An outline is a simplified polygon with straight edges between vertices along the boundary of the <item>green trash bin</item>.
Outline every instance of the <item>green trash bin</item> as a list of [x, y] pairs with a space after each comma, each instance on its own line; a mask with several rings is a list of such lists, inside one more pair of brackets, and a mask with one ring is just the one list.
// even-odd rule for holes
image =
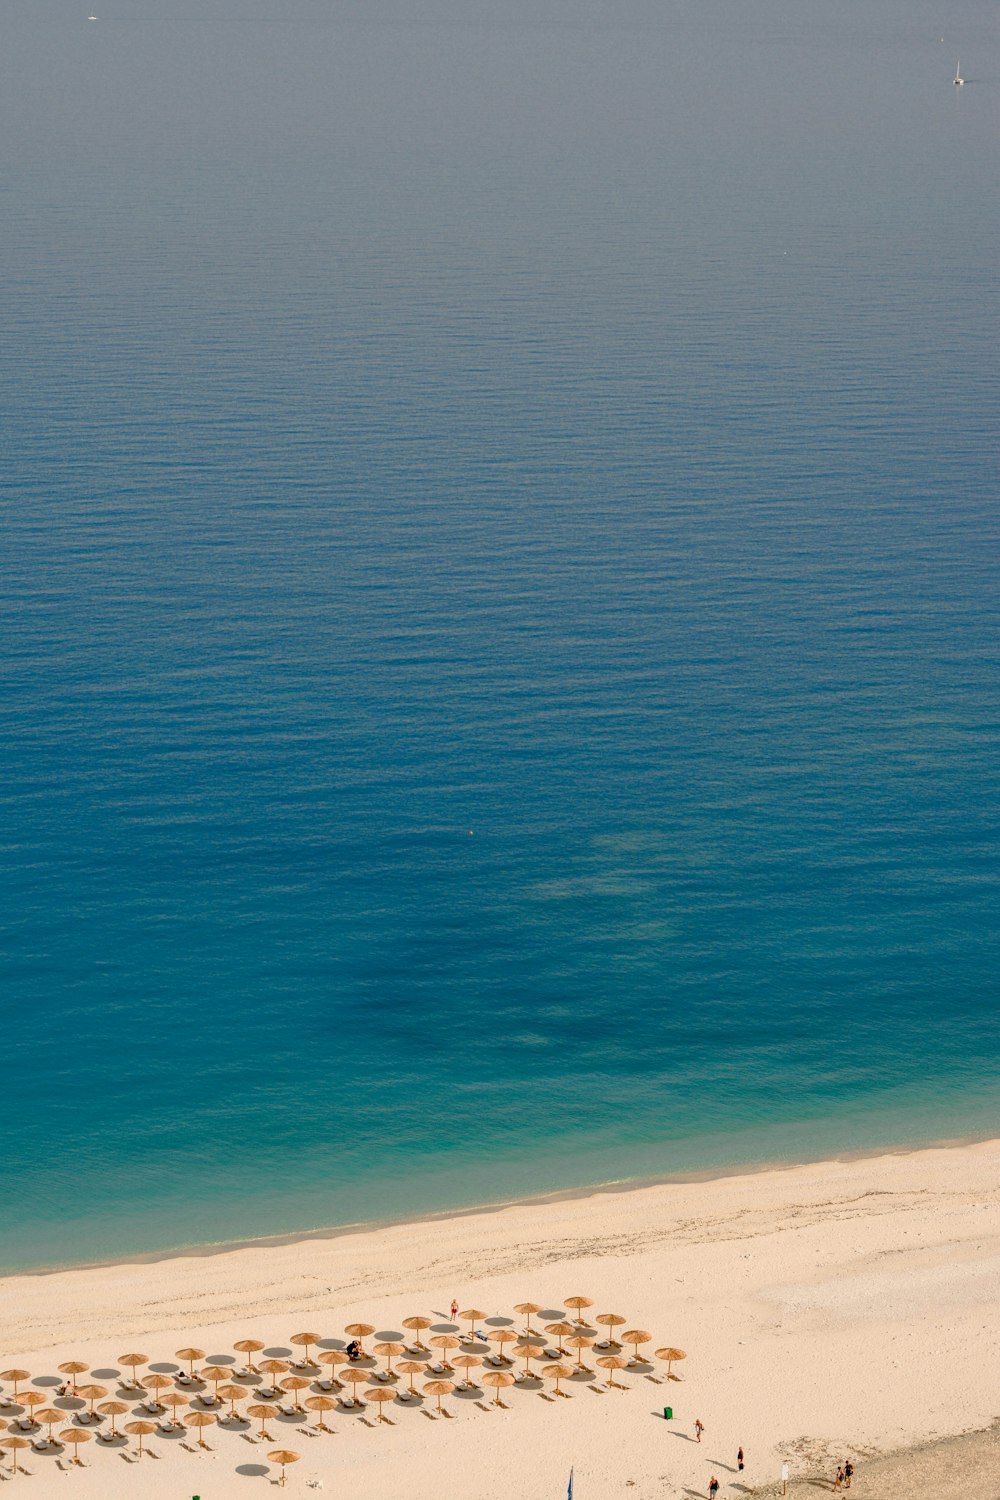
[[670, 1420], [673, 1418], [673, 1410], [671, 1406], [665, 1406], [663, 1410], [664, 1420]]

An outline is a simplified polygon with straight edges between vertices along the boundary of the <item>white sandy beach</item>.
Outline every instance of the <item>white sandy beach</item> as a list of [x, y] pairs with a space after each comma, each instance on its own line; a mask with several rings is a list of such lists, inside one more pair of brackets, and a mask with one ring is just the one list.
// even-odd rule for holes
[[[813, 1164], [707, 1181], [646, 1187], [295, 1243], [2, 1280], [2, 1368], [18, 1364], [43, 1379], [69, 1358], [106, 1371], [130, 1348], [167, 1362], [185, 1344], [223, 1355], [243, 1336], [279, 1346], [304, 1327], [336, 1339], [354, 1319], [395, 1330], [410, 1313], [446, 1314], [452, 1298], [503, 1316], [528, 1299], [552, 1308], [576, 1293], [654, 1333], [653, 1349], [669, 1343], [689, 1351], [675, 1384], [623, 1371], [626, 1392], [597, 1393], [583, 1380], [560, 1402], [514, 1387], [503, 1411], [451, 1396], [448, 1420], [389, 1403], [390, 1427], [341, 1412], [329, 1413], [332, 1435], [305, 1436], [292, 1418], [272, 1424], [273, 1445], [212, 1427], [208, 1454], [156, 1436], [141, 1466], [89, 1442], [83, 1471], [30, 1452], [21, 1485], [32, 1494], [217, 1500], [274, 1491], [267, 1449], [288, 1446], [303, 1455], [288, 1475], [288, 1496], [322, 1492], [370, 1497], [561, 1500], [573, 1466], [577, 1499], [705, 1495], [713, 1471], [721, 1482], [721, 1500], [774, 1483], [786, 1458], [801, 1495], [850, 1455], [857, 1466], [856, 1493], [925, 1493], [921, 1463], [938, 1498], [972, 1466], [976, 1495], [1000, 1495], [1000, 1452], [993, 1436], [940, 1443], [990, 1426], [1000, 1407], [1000, 1141], [867, 1159]], [[739, 1444], [749, 1456], [745, 1476], [734, 1472]], [[700, 1447], [691, 1438], [696, 1416], [707, 1428]]]

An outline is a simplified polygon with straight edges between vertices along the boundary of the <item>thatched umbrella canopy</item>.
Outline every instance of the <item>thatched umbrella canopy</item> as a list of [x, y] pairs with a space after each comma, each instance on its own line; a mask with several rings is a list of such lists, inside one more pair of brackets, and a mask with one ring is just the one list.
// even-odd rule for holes
[[474, 1389], [478, 1388], [475, 1381], [470, 1378], [470, 1371], [482, 1364], [481, 1356], [468, 1354], [461, 1354], [454, 1357], [452, 1362], [455, 1367], [464, 1371], [464, 1382], [466, 1386]]
[[158, 1393], [164, 1391], [172, 1387], [173, 1383], [169, 1377], [161, 1374], [151, 1374], [142, 1378], [141, 1385], [156, 1397]]
[[424, 1384], [424, 1391], [429, 1394], [437, 1397], [438, 1404], [437, 1407], [439, 1413], [441, 1410], [441, 1400], [444, 1395], [450, 1394], [453, 1390], [454, 1386], [452, 1382], [445, 1380], [434, 1380]]
[[577, 1313], [577, 1324], [583, 1324], [584, 1320], [581, 1315], [583, 1309], [591, 1307], [594, 1305], [593, 1299], [581, 1296], [574, 1296], [565, 1299], [563, 1305]]
[[383, 1408], [385, 1402], [395, 1399], [395, 1391], [391, 1388], [383, 1386], [370, 1388], [364, 1392], [364, 1398], [366, 1402], [374, 1402], [378, 1404], [378, 1419], [380, 1423], [385, 1420]]
[[469, 1337], [475, 1336], [475, 1325], [477, 1321], [487, 1316], [486, 1312], [482, 1310], [473, 1308], [460, 1313], [459, 1315], [461, 1320], [470, 1322]]
[[143, 1452], [143, 1439], [155, 1432], [156, 1428], [154, 1423], [142, 1419], [126, 1424], [125, 1431], [131, 1435], [138, 1437], [138, 1455], [141, 1459]]
[[65, 1419], [66, 1413], [61, 1410], [51, 1407], [36, 1411], [36, 1420], [46, 1425], [48, 1429], [47, 1438], [48, 1443], [52, 1443], [52, 1429], [55, 1423]]
[[246, 1407], [249, 1416], [261, 1421], [260, 1436], [263, 1440], [268, 1438], [265, 1428], [265, 1423], [279, 1414], [280, 1408], [276, 1405], [265, 1403], [260, 1403]]
[[338, 1403], [335, 1399], [327, 1396], [321, 1395], [307, 1398], [305, 1405], [309, 1410], [319, 1412], [320, 1416], [317, 1424], [318, 1430], [327, 1432], [331, 1430], [325, 1423], [323, 1419], [324, 1412], [336, 1409]]
[[614, 1380], [614, 1371], [627, 1368], [628, 1360], [620, 1356], [601, 1356], [596, 1362], [599, 1367], [609, 1369], [608, 1386], [616, 1386], [621, 1389], [626, 1389]]
[[319, 1341], [320, 1335], [312, 1332], [301, 1332], [291, 1336], [289, 1342], [297, 1347], [301, 1347], [305, 1349], [304, 1362], [311, 1365], [317, 1363], [309, 1357], [309, 1349]]
[[524, 1359], [525, 1365], [523, 1373], [523, 1377], [527, 1377], [530, 1373], [529, 1368], [529, 1363], [531, 1359], [541, 1358], [540, 1353], [536, 1345], [524, 1342], [519, 1342], [511, 1351], [512, 1355]]
[[525, 1315], [527, 1319], [527, 1331], [531, 1332], [531, 1316], [537, 1314], [543, 1310], [541, 1305], [528, 1302], [526, 1302], [515, 1306], [514, 1311], [521, 1315]]
[[188, 1413], [184, 1418], [184, 1425], [199, 1430], [198, 1446], [208, 1448], [202, 1434], [204, 1429], [216, 1423], [217, 1417], [215, 1413], [201, 1410]]
[[563, 1338], [574, 1333], [574, 1325], [564, 1321], [546, 1325], [546, 1332], [551, 1335], [557, 1337], [558, 1341], [558, 1351], [561, 1356], [565, 1353], [562, 1342]]
[[584, 1368], [582, 1361], [583, 1350], [590, 1348], [594, 1342], [593, 1337], [588, 1335], [577, 1334], [569, 1337], [565, 1340], [567, 1347], [577, 1349], [577, 1368]]
[[386, 1372], [390, 1377], [392, 1374], [392, 1358], [405, 1353], [405, 1346], [398, 1342], [384, 1342], [374, 1345], [374, 1353], [386, 1359]]
[[[30, 1372], [20, 1369], [10, 1369], [0, 1373], [0, 1380], [13, 1382], [14, 1388], [14, 1396], [16, 1401], [18, 1395], [18, 1386], [20, 1382], [30, 1378]], [[89, 1367], [80, 1364], [79, 1369], [84, 1370]]]
[[560, 1363], [554, 1363], [543, 1367], [542, 1374], [554, 1379], [555, 1394], [559, 1396], [563, 1395], [560, 1389], [560, 1380], [571, 1378], [574, 1372], [571, 1365]]
[[638, 1345], [651, 1342], [653, 1337], [651, 1333], [640, 1329], [631, 1329], [622, 1334], [621, 1339], [623, 1344], [631, 1344], [634, 1348], [634, 1356], [637, 1363], [640, 1358]]
[[515, 1384], [515, 1376], [508, 1371], [491, 1370], [486, 1372], [482, 1377], [484, 1385], [488, 1385], [496, 1390], [494, 1404], [500, 1406], [504, 1404], [499, 1396], [502, 1388]]
[[18, 1473], [17, 1452], [31, 1447], [31, 1440], [15, 1435], [11, 1435], [0, 1439], [0, 1447], [12, 1453], [13, 1475]]
[[341, 1378], [349, 1383], [352, 1388], [352, 1400], [359, 1399], [358, 1387], [370, 1384], [370, 1373], [367, 1369], [349, 1368], [343, 1371]]
[[21, 1394], [18, 1399], [20, 1404], [29, 1408], [33, 1424], [36, 1420], [32, 1409], [40, 1406], [44, 1406], [48, 1397], [40, 1391], [34, 1390], [30, 1390]]
[[90, 1402], [90, 1415], [94, 1416], [94, 1406], [96, 1401], [110, 1395], [107, 1387], [97, 1384], [88, 1384], [78, 1388], [78, 1395]]
[[461, 1347], [461, 1340], [451, 1335], [436, 1335], [429, 1340], [432, 1346], [442, 1351], [442, 1364], [445, 1369], [451, 1369], [452, 1367], [448, 1359], [448, 1351]]
[[130, 1409], [128, 1403], [113, 1400], [104, 1402], [97, 1409], [102, 1415], [111, 1416], [111, 1434], [113, 1438], [118, 1436], [116, 1425], [117, 1418], [126, 1414]]
[[92, 1431], [77, 1427], [72, 1427], [63, 1430], [59, 1435], [59, 1442], [70, 1444], [74, 1450], [73, 1463], [82, 1466], [82, 1461], [79, 1456], [78, 1448], [80, 1444], [91, 1440], [93, 1436]]
[[[278, 1359], [267, 1359], [260, 1362], [259, 1367], [259, 1371], [272, 1376], [281, 1375], [285, 1375], [290, 1371], [290, 1366], [288, 1360]], [[272, 1388], [276, 1382], [272, 1381]]]
[[252, 1361], [252, 1355], [261, 1351], [266, 1346], [261, 1340], [251, 1339], [244, 1339], [234, 1343], [233, 1347], [236, 1352], [247, 1355], [246, 1367], [252, 1373], [256, 1373], [256, 1368]]
[[422, 1349], [426, 1347], [420, 1340], [420, 1335], [422, 1331], [433, 1326], [433, 1322], [431, 1318], [420, 1315], [405, 1318], [402, 1324], [404, 1328], [416, 1331], [417, 1337], [413, 1342], [412, 1347]]
[[296, 1410], [303, 1411], [299, 1392], [311, 1386], [311, 1381], [308, 1377], [288, 1375], [282, 1382], [282, 1390], [293, 1395]]
[[205, 1357], [205, 1351], [201, 1349], [191, 1347], [175, 1351], [175, 1357], [188, 1362], [189, 1366], [189, 1376], [193, 1378], [194, 1374], [194, 1362]]
[[346, 1325], [345, 1332], [353, 1338], [358, 1340], [361, 1350], [362, 1356], [364, 1356], [363, 1340], [375, 1332], [374, 1325], [358, 1322], [350, 1325]]
[[286, 1466], [299, 1460], [300, 1456], [297, 1452], [290, 1450], [277, 1450], [268, 1454], [268, 1460], [281, 1466], [281, 1476], [280, 1483], [282, 1487], [286, 1484], [285, 1470]]
[[139, 1383], [136, 1373], [138, 1369], [149, 1362], [149, 1355], [131, 1353], [119, 1357], [118, 1363], [132, 1370], [130, 1382], [125, 1382], [134, 1387]]
[[413, 1377], [415, 1374], [423, 1372], [426, 1368], [425, 1362], [411, 1360], [398, 1363], [398, 1371], [405, 1374], [409, 1377], [409, 1392], [413, 1395], [417, 1394], [415, 1388]]
[[616, 1343], [614, 1328], [624, 1325], [627, 1320], [624, 1316], [614, 1313], [605, 1313], [596, 1316], [593, 1321], [597, 1325], [603, 1326], [607, 1331], [606, 1336], [609, 1342]]
[[680, 1378], [672, 1376], [672, 1363], [681, 1361], [687, 1357], [686, 1352], [678, 1348], [669, 1346], [656, 1350], [656, 1358], [667, 1361], [667, 1380]]
[[181, 1393], [173, 1391], [164, 1394], [158, 1398], [158, 1404], [169, 1408], [173, 1419], [177, 1420], [180, 1408], [189, 1404], [189, 1398]]
[[231, 1377], [232, 1372], [230, 1368], [222, 1365], [211, 1365], [203, 1368], [201, 1372], [201, 1379], [212, 1383], [215, 1388], [215, 1394], [217, 1394], [219, 1385], [224, 1381], [228, 1381]]

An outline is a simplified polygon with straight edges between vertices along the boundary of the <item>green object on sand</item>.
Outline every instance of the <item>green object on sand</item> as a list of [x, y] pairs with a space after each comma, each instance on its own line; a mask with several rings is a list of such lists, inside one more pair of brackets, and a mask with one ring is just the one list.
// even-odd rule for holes
[[[663, 1411], [664, 1419], [670, 1421], [673, 1417], [673, 1410], [671, 1406], [665, 1406]], [[194, 1500], [198, 1500], [196, 1496]]]

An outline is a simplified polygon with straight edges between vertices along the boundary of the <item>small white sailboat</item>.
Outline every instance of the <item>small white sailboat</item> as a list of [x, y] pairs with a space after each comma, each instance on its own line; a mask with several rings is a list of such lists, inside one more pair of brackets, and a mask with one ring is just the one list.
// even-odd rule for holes
[[965, 81], [960, 72], [960, 59], [956, 64], [956, 74], [953, 82], [956, 87], [963, 87]]

